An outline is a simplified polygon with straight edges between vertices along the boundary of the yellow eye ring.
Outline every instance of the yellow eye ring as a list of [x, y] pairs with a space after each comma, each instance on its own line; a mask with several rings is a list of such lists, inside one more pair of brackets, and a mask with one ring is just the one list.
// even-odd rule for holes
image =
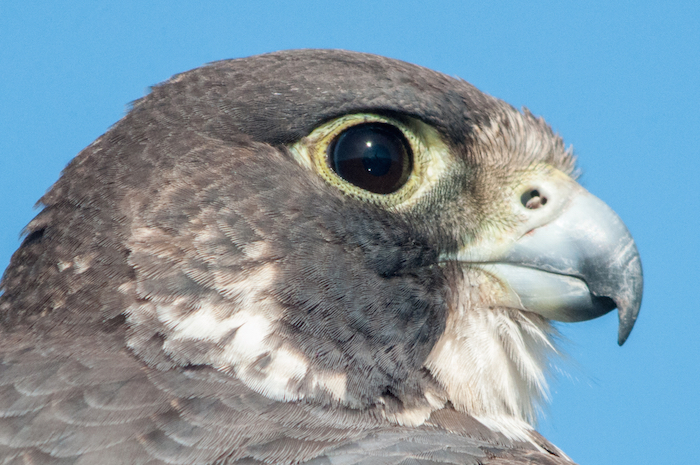
[[[356, 198], [389, 207], [397, 206], [410, 198], [416, 192], [424, 177], [427, 158], [427, 150], [415, 128], [397, 119], [375, 114], [355, 114], [344, 116], [329, 122], [315, 129], [311, 134], [292, 146], [291, 151], [300, 162], [316, 171], [327, 183]], [[343, 170], [334, 165], [332, 153], [340, 140], [354, 129], [363, 127], [379, 128], [381, 132], [394, 132], [403, 140], [410, 159], [405, 173], [399, 172], [395, 175], [397, 188], [384, 187], [375, 182], [375, 192], [358, 186], [343, 178]], [[373, 169], [379, 169], [381, 175], [387, 166], [381, 160], [371, 159], [368, 167], [366, 159], [350, 161], [356, 165], [364, 161], [364, 167], [368, 173]], [[373, 154], [378, 152], [373, 149], [366, 149]]]

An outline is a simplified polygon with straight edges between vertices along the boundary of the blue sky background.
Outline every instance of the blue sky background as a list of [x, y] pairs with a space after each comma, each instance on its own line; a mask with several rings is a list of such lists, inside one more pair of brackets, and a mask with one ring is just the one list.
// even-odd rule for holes
[[187, 3], [178, 1], [60, 2], [0, 1], [0, 269], [4, 269], [18, 244], [20, 231], [36, 213], [32, 205], [58, 177], [66, 163], [125, 114], [129, 102], [144, 95], [148, 87], [177, 73], [212, 61], [292, 48], [338, 48], [377, 53], [426, 66], [465, 79], [486, 92], [541, 115], [575, 148], [583, 171], [582, 184], [616, 210], [633, 233], [642, 256], [646, 282], [642, 311], [636, 327], [623, 349], [616, 346], [617, 318], [612, 314], [591, 322], [562, 326], [568, 356], [553, 382], [553, 403], [540, 424], [539, 430], [581, 464], [696, 463], [700, 431], [700, 302], [699, 296], [700, 164], [700, 2], [524, 1], [520, 2], [336, 1], [294, 2], [244, 1]]

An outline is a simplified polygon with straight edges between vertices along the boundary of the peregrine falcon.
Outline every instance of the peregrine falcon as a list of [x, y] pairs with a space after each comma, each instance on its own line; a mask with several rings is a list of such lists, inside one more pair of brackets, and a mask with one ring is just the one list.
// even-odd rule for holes
[[466, 82], [415, 65], [369, 54], [328, 50], [298, 50], [217, 62], [173, 77], [133, 104], [127, 115], [83, 151], [70, 164], [41, 201], [44, 209], [32, 220], [2, 279], [0, 302], [0, 464], [482, 464], [571, 464], [570, 459], [532, 427], [542, 403], [548, 399], [547, 368], [557, 353], [553, 321], [585, 321], [619, 308], [619, 344], [626, 340], [636, 320], [642, 297], [642, 265], [632, 237], [616, 213], [574, 181], [575, 158], [543, 120], [483, 93]]

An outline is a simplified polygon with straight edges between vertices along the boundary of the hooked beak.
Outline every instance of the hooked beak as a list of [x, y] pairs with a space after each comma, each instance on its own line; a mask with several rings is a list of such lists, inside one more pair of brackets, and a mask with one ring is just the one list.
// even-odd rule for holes
[[619, 312], [618, 344], [622, 345], [627, 339], [634, 325], [640, 308], [643, 288], [643, 277], [640, 257], [635, 244], [626, 226], [610, 207], [563, 173], [556, 171], [547, 176], [531, 180], [518, 201], [513, 203], [523, 221], [511, 233], [493, 240], [477, 242], [460, 251], [458, 260], [480, 268], [495, 277], [504, 286], [499, 300], [506, 306], [536, 313], [553, 320], [569, 322], [582, 321], [599, 317], [617, 307]]

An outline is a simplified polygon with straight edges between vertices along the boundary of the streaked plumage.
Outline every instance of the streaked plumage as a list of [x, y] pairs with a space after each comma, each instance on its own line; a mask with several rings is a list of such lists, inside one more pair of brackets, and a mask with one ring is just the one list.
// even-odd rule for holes
[[[134, 104], [129, 114], [75, 158], [42, 201], [44, 209], [27, 227], [27, 236], [4, 275], [0, 300], [0, 463], [131, 464], [291, 463], [342, 464], [479, 463], [485, 464], [570, 463], [564, 454], [529, 427], [547, 393], [545, 376], [549, 358], [555, 355], [549, 318], [571, 321], [596, 317], [619, 306], [621, 343], [634, 323], [641, 298], [641, 268], [634, 244], [616, 215], [570, 179], [574, 158], [542, 120], [521, 112], [461, 81], [403, 62], [352, 52], [308, 50], [284, 52], [216, 63], [174, 77]], [[388, 194], [373, 194], [347, 182], [326, 164], [340, 133], [361, 124], [396, 133], [412, 157], [409, 179]], [[545, 234], [552, 254], [532, 254], [532, 241]], [[570, 256], [584, 241], [596, 247]], [[558, 240], [565, 228], [577, 228], [577, 233]]]

